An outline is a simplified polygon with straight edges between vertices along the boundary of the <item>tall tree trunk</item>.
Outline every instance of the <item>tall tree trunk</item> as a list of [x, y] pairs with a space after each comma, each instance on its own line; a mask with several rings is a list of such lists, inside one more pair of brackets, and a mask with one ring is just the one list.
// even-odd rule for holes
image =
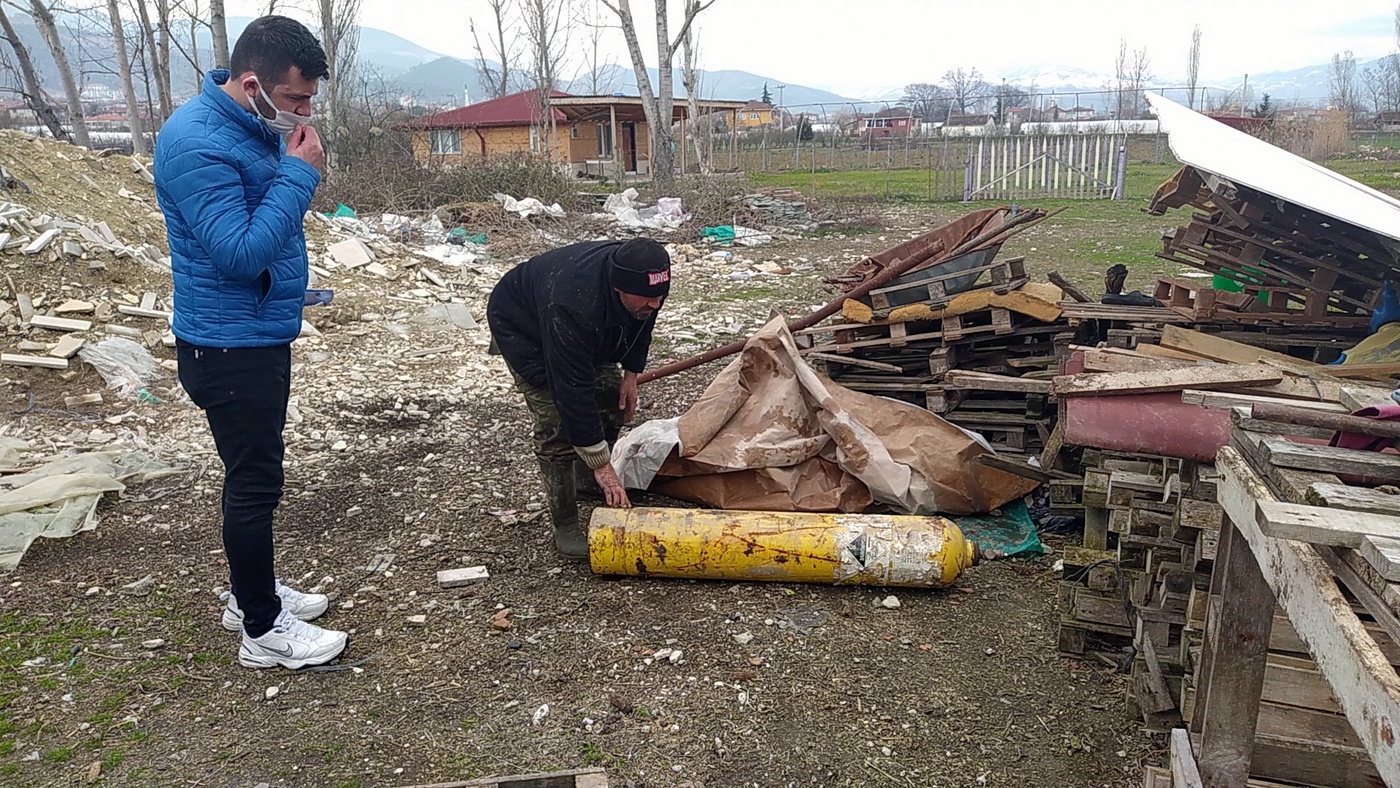
[[151, 23], [145, 0], [133, 0], [138, 12], [141, 29], [146, 39], [146, 53], [149, 66], [148, 77], [155, 83], [159, 104], [159, 121], [156, 125], [163, 125], [164, 118], [168, 117], [171, 101], [167, 88], [167, 83], [164, 75], [169, 72], [168, 63], [162, 63], [154, 28]]
[[45, 95], [34, 68], [27, 48], [18, 36], [2, 5], [0, 5], [0, 25], [15, 54], [17, 63], [24, 85], [24, 98], [39, 119], [57, 140], [70, 140], [70, 134], [64, 127], [57, 112]]
[[169, 118], [173, 111], [171, 64], [170, 54], [171, 50], [170, 7], [170, 0], [156, 0], [161, 33], [159, 50], [160, 56], [160, 64], [157, 74], [159, 81], [162, 120]]
[[210, 22], [214, 53], [214, 67], [225, 69], [229, 67], [229, 49], [225, 5], [224, 0], [210, 0]]
[[[700, 104], [701, 88], [697, 64], [698, 50], [694, 40], [695, 36], [693, 26], [683, 38], [682, 66], [683, 82], [687, 95], [690, 135], [696, 155], [696, 161], [702, 175], [711, 175], [713, 170], [711, 161], [709, 141], [711, 130], [708, 117], [702, 122], [702, 112]], [[689, 6], [695, 4], [695, 0], [687, 0]]]
[[34, 21], [51, 52], [64, 87], [74, 143], [85, 147], [89, 146], [89, 136], [83, 113], [83, 109], [79, 87], [57, 29], [55, 20], [49, 9], [39, 0], [31, 0], [31, 14]]
[[133, 154], [143, 156], [147, 154], [146, 139], [139, 106], [132, 80], [131, 65], [126, 46], [125, 34], [117, 0], [107, 0], [108, 10], [112, 27], [114, 48], [116, 53], [118, 69], [128, 113], [133, 150]]

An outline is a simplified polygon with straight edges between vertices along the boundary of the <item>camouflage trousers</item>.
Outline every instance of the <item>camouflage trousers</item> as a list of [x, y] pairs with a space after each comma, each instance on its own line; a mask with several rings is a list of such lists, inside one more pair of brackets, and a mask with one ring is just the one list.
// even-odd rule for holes
[[[570, 461], [579, 458], [563, 429], [561, 418], [549, 388], [536, 388], [525, 382], [515, 371], [511, 370], [516, 388], [522, 395], [533, 420], [534, 453], [543, 461]], [[617, 365], [595, 367], [595, 401], [602, 420], [606, 439], [610, 445], [616, 442], [624, 421], [624, 414], [618, 408], [622, 371]]]

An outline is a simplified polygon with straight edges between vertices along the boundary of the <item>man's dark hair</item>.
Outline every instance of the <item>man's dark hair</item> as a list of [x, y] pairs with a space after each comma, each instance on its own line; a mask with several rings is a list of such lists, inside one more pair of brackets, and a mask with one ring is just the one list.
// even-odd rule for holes
[[230, 58], [230, 72], [235, 77], [251, 70], [269, 92], [276, 85], [285, 83], [290, 68], [295, 65], [305, 79], [319, 79], [328, 77], [329, 71], [325, 53], [316, 37], [300, 22], [281, 15], [267, 15], [259, 18], [250, 23], [237, 40]]

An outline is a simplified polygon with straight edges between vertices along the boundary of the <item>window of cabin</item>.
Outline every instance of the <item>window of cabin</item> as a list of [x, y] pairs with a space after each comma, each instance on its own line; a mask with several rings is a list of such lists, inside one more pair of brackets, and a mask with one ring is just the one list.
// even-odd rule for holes
[[435, 155], [461, 155], [461, 133], [459, 129], [436, 129], [429, 132], [430, 152]]

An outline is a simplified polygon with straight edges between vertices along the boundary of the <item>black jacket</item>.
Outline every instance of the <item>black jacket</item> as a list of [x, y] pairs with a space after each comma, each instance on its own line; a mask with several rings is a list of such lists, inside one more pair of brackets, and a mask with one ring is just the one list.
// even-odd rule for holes
[[486, 315], [494, 340], [509, 366], [531, 386], [550, 389], [565, 433], [573, 446], [588, 447], [606, 440], [595, 398], [595, 368], [619, 362], [627, 371], [642, 373], [646, 363], [656, 315], [640, 321], [626, 311], [609, 281], [612, 254], [622, 241], [578, 243], [538, 255], [507, 272], [490, 295]]

